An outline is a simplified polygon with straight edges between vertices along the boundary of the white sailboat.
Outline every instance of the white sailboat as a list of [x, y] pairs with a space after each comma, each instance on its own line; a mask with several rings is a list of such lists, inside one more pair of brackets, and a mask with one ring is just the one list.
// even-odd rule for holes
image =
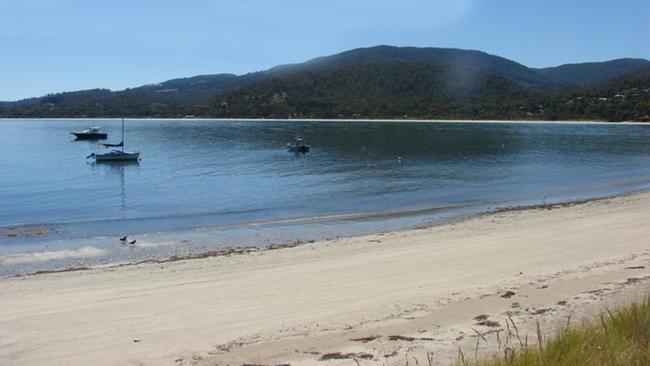
[[96, 162], [127, 161], [135, 161], [139, 160], [140, 152], [128, 152], [124, 151], [124, 118], [122, 118], [122, 141], [118, 144], [102, 144], [106, 147], [121, 147], [121, 150], [113, 150], [110, 152], [102, 154], [97, 154], [93, 153], [86, 158], [94, 158]]

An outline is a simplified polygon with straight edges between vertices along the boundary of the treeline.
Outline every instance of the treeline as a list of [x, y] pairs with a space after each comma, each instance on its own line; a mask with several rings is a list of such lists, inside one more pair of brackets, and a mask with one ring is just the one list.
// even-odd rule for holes
[[440, 62], [399, 62], [394, 63], [372, 63], [348, 65], [334, 68], [326, 67], [280, 74], [247, 85], [233, 86], [211, 94], [206, 91], [206, 86], [198, 85], [193, 98], [180, 98], [174, 88], [159, 88], [154, 92], [145, 87], [115, 93], [104, 89], [55, 94], [14, 103], [0, 104], [0, 118], [127, 117], [175, 118], [188, 116], [230, 118], [399, 118], [448, 119], [497, 119], [650, 121], [650, 67], [598, 85], [549, 90], [534, 88], [517, 83], [505, 77], [478, 69], [456, 66]]

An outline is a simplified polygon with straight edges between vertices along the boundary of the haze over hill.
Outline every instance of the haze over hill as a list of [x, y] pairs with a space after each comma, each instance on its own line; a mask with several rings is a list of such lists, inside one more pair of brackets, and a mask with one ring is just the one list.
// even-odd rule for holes
[[12, 102], [0, 102], [0, 117], [181, 117], [189, 115], [205, 117], [282, 118], [300, 117], [307, 118], [396, 118], [559, 119], [649, 120], [650, 100], [650, 61], [642, 59], [620, 59], [603, 62], [593, 62], [538, 69], [530, 68], [508, 59], [479, 51], [458, 49], [378, 46], [356, 49], [295, 64], [282, 65], [263, 71], [243, 75], [217, 74], [175, 79], [120, 91], [97, 89], [54, 94]]

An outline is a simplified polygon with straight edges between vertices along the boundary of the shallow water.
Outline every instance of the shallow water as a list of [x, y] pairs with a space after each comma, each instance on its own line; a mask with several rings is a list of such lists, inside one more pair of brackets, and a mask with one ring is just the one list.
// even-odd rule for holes
[[[96, 125], [109, 132], [109, 142], [119, 142], [120, 124], [119, 120], [4, 120], [0, 122], [0, 228], [46, 225], [57, 232], [43, 236], [0, 236], [0, 274], [76, 265], [109, 263], [188, 254], [232, 245], [262, 245], [404, 228], [495, 207], [579, 199], [644, 190], [650, 185], [650, 126], [613, 125], [344, 122], [135, 120], [126, 121], [126, 150], [140, 150], [142, 160], [135, 164], [94, 164], [84, 158], [91, 153], [105, 151], [98, 142], [74, 141], [68, 132]], [[295, 136], [302, 136], [313, 148], [307, 155], [289, 153], [283, 145]], [[126, 234], [138, 240], [136, 246], [122, 245], [115, 238]]]

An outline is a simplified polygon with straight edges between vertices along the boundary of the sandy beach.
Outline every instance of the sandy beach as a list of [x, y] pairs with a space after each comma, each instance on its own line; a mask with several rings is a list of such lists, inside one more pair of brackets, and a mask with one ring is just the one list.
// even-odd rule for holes
[[133, 265], [0, 279], [0, 365], [232, 365], [253, 364], [276, 365], [387, 364], [426, 363], [428, 353], [434, 364], [447, 365], [455, 363], [460, 348], [468, 359], [488, 355], [496, 350], [491, 340], [510, 315], [522, 333], [533, 335], [532, 326], [537, 319], [549, 331], [566, 323], [569, 316], [576, 322], [645, 295], [650, 287], [650, 227], [646, 219], [650, 209], [650, 194], [644, 193], [559, 207], [541, 207], [480, 215], [464, 221], [422, 229], [312, 243], [296, 247], [219, 257]]

